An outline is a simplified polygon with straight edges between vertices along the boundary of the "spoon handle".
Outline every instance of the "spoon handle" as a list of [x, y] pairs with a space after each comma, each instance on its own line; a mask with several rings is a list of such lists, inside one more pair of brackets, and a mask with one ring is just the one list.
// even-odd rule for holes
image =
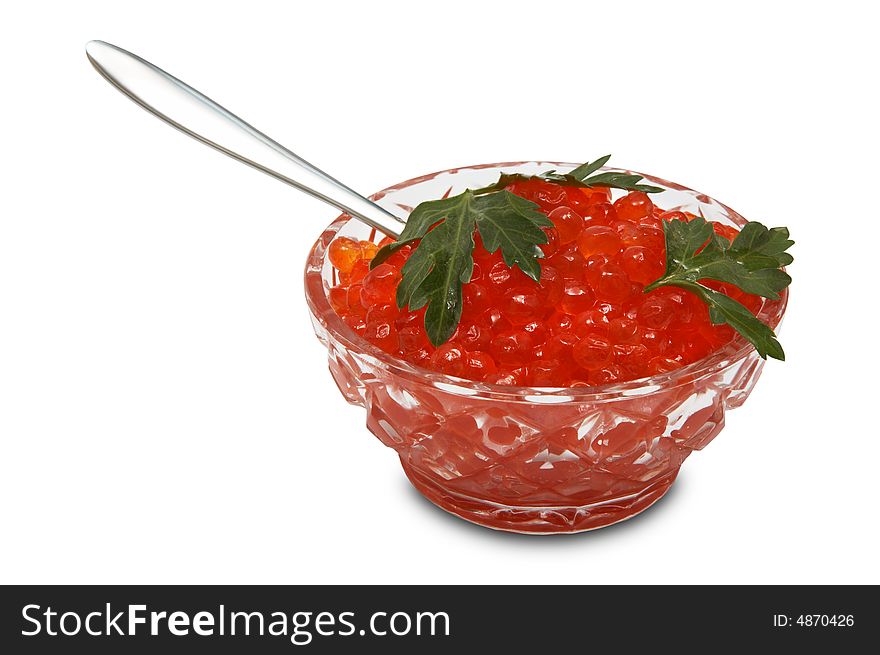
[[103, 41], [90, 41], [85, 48], [93, 67], [115, 87], [147, 111], [193, 138], [235, 159], [316, 197], [390, 236], [397, 238], [405, 220], [395, 216], [312, 165], [193, 88], [147, 61], [129, 52]]

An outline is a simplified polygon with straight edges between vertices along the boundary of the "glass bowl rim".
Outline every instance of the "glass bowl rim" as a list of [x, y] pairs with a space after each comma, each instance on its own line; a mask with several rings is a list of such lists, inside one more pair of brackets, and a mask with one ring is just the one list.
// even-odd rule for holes
[[[430, 384], [463, 396], [482, 396], [504, 401], [549, 404], [568, 402], [600, 402], [622, 397], [635, 397], [692, 383], [739, 363], [755, 351], [752, 345], [739, 335], [723, 347], [692, 363], [672, 371], [626, 381], [594, 386], [574, 387], [547, 387], [495, 385], [451, 376], [423, 368], [389, 354], [355, 333], [332, 308], [324, 288], [322, 270], [328, 244], [346, 224], [354, 219], [342, 213], [324, 230], [309, 250], [304, 273], [305, 292], [310, 312], [345, 349], [361, 353], [394, 375], [422, 384]], [[541, 160], [524, 160], [454, 167], [415, 177], [385, 188], [369, 196], [370, 200], [377, 201], [389, 193], [432, 179], [442, 174], [473, 170], [519, 166], [531, 164], [573, 168], [580, 164]], [[621, 168], [604, 166], [600, 170], [642, 175], [646, 181], [674, 190], [689, 192], [700, 202], [711, 201], [723, 208], [736, 225], [746, 224], [746, 219], [730, 207], [703, 193], [659, 177]], [[786, 287], [772, 312], [768, 310], [768, 300], [764, 303], [759, 314], [776, 332], [787, 307], [789, 291]]]

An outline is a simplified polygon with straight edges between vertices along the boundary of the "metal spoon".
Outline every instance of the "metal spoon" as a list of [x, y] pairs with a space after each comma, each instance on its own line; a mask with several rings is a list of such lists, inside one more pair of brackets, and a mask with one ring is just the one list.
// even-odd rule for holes
[[106, 80], [147, 111], [186, 134], [227, 155], [328, 203], [391, 237], [397, 238], [405, 220], [395, 216], [312, 165], [190, 86], [140, 57], [103, 41], [90, 41], [86, 46], [86, 53], [91, 63]]

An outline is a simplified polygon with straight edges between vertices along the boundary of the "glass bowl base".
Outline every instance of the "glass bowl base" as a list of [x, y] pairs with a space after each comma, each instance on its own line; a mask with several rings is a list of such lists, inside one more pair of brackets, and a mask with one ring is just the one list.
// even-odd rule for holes
[[524, 506], [508, 505], [470, 497], [443, 488], [412, 467], [402, 462], [405, 473], [415, 488], [427, 499], [445, 511], [480, 526], [503, 531], [527, 534], [551, 534], [584, 532], [608, 526], [629, 519], [648, 509], [668, 492], [678, 473], [678, 468], [661, 478], [656, 479], [637, 492], [622, 497], [610, 498], [579, 506]]

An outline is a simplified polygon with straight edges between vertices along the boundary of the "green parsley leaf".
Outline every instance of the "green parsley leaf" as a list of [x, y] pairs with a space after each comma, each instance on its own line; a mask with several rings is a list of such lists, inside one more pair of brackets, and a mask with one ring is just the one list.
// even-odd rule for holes
[[640, 183], [643, 177], [638, 175], [616, 172], [606, 172], [592, 175], [609, 161], [611, 155], [607, 155], [591, 162], [580, 165], [568, 173], [559, 173], [554, 170], [550, 170], [535, 176], [516, 173], [510, 174], [502, 174], [496, 183], [474, 191], [478, 195], [490, 193], [503, 189], [510, 184], [534, 178], [564, 186], [587, 188], [602, 186], [631, 191], [641, 191], [647, 193], [655, 193], [664, 192], [663, 188]]
[[569, 175], [579, 180], [583, 180], [598, 170], [610, 160], [611, 155], [609, 154], [590, 163], [586, 163], [570, 171]]
[[646, 193], [659, 193], [664, 191], [664, 188], [639, 183], [644, 178], [639, 175], [630, 174], [615, 172], [604, 172], [579, 180], [587, 187], [603, 186], [631, 191], [640, 191]]
[[607, 163], [612, 155], [607, 155], [592, 162], [578, 166], [567, 175], [579, 181], [585, 186], [604, 186], [632, 191], [640, 191], [646, 193], [658, 193], [664, 191], [662, 188], [640, 183], [643, 177], [638, 175], [616, 172], [595, 173]]
[[551, 228], [553, 224], [536, 204], [505, 190], [497, 193], [477, 198], [479, 212], [476, 216], [476, 221], [483, 244], [487, 251], [491, 253], [500, 248], [503, 260], [509, 266], [517, 266], [529, 277], [539, 283], [541, 270], [538, 260], [543, 254], [538, 246], [548, 242], [547, 235], [540, 228], [544, 227]]
[[537, 205], [506, 190], [479, 196], [467, 189], [463, 194], [440, 200], [424, 202], [413, 209], [399, 240], [380, 249], [370, 266], [380, 264], [403, 245], [422, 239], [402, 269], [402, 278], [397, 290], [396, 300], [399, 307], [416, 310], [427, 305], [425, 320], [426, 333], [434, 345], [442, 344], [452, 336], [459, 322], [462, 308], [462, 285], [469, 282], [473, 269], [474, 230], [478, 230], [488, 252], [500, 251], [507, 266], [517, 266], [527, 275], [536, 281], [540, 280], [540, 266], [538, 258], [543, 256], [538, 246], [547, 242], [547, 235], [539, 228], [552, 226], [552, 222], [542, 213]]
[[426, 332], [433, 345], [442, 344], [452, 336], [460, 320], [462, 308], [462, 285], [469, 281], [473, 271], [473, 219], [462, 212], [449, 217], [441, 224], [426, 234], [419, 247], [415, 250], [402, 269], [402, 279], [397, 290], [396, 300], [400, 309], [408, 305], [412, 311], [427, 305], [425, 324]]
[[762, 358], [771, 357], [784, 361], [784, 353], [771, 328], [759, 320], [741, 304], [725, 295], [700, 284], [699, 280], [710, 279], [735, 285], [745, 292], [771, 299], [779, 299], [779, 293], [791, 283], [790, 275], [779, 269], [794, 260], [786, 251], [793, 243], [786, 228], [768, 228], [757, 222], [748, 222], [732, 242], [715, 234], [711, 224], [700, 216], [689, 221], [674, 220], [663, 223], [667, 253], [666, 272], [662, 277], [645, 287], [645, 292], [664, 286], [676, 286], [693, 292], [707, 304], [712, 322], [716, 324], [727, 323], [754, 345]]

